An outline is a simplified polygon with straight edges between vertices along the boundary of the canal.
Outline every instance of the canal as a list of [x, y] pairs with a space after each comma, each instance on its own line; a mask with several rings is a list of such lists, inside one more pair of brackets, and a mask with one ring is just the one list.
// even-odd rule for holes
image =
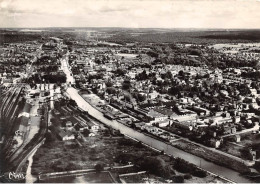
[[240, 175], [239, 173], [233, 170], [213, 163], [205, 160], [204, 159], [183, 151], [165, 143], [148, 136], [144, 135], [144, 134], [134, 130], [120, 123], [115, 120], [110, 120], [104, 117], [102, 113], [93, 107], [80, 96], [75, 88], [70, 87], [66, 90], [71, 99], [75, 100], [79, 107], [88, 112], [92, 116], [104, 123], [114, 128], [120, 130], [121, 133], [127, 135], [153, 147], [160, 150], [164, 150], [164, 152], [175, 157], [179, 157], [204, 169], [208, 171], [224, 177], [233, 181], [237, 183], [251, 183], [253, 182], [249, 179]]

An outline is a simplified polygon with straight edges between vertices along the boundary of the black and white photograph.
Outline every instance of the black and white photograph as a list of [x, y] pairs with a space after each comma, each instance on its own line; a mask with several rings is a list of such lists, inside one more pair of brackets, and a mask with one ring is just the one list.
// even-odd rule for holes
[[171, 189], [180, 184], [207, 184], [206, 188], [213, 184], [260, 184], [260, 0], [92, 0], [0, 0], [0, 184], [94, 184], [93, 188], [99, 184], [125, 184], [123, 188], [131, 184], [169, 184]]

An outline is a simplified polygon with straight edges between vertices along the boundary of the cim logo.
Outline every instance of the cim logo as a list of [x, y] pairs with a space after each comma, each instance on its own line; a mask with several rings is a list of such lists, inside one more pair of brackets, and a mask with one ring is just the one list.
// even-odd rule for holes
[[25, 179], [26, 178], [26, 174], [19, 172], [15, 173], [17, 172], [8, 172], [4, 173], [4, 174], [0, 176], [0, 178], [2, 178], [10, 182], [11, 181], [20, 181]]
[[15, 181], [19, 181], [25, 179], [26, 175], [23, 173], [9, 172], [8, 176], [9, 180]]

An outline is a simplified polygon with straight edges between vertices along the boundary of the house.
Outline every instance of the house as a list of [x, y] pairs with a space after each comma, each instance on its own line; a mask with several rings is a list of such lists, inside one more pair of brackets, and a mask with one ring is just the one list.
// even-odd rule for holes
[[172, 122], [168, 119], [167, 119], [163, 121], [159, 121], [158, 123], [159, 127], [165, 127], [169, 125], [170, 126]]
[[249, 151], [251, 161], [252, 160], [256, 160], [256, 151], [253, 151], [251, 148]]
[[232, 118], [234, 123], [239, 123], [241, 118], [238, 116], [236, 116]]
[[127, 77], [128, 76], [132, 79], [134, 79], [135, 78], [137, 73], [132, 71], [131, 71], [127, 73]]
[[147, 115], [147, 116], [151, 117], [154, 121], [156, 123], [164, 120], [168, 118], [168, 116], [166, 115], [164, 115], [153, 110], [150, 110]]
[[218, 140], [213, 138], [211, 139], [210, 139], [209, 143], [211, 147], [218, 148], [219, 148], [219, 147], [221, 144], [220, 140]]
[[58, 134], [59, 138], [63, 141], [70, 140], [74, 140], [75, 138], [74, 134], [73, 134], [70, 132], [66, 132], [62, 130], [60, 130], [60, 132]]
[[239, 135], [235, 135], [234, 134], [233, 139], [235, 142], [240, 142], [241, 140], [241, 136]]
[[154, 99], [158, 97], [158, 95], [160, 95], [158, 92], [154, 91], [153, 92], [146, 94], [149, 96], [146, 98], [150, 99]]
[[227, 134], [232, 134], [236, 133], [236, 127], [234, 126], [224, 126], [223, 130], [225, 131], [222, 133]]
[[65, 123], [66, 129], [71, 129], [73, 126], [71, 121], [68, 121]]
[[86, 123], [88, 126], [91, 132], [97, 132], [98, 131], [100, 127], [95, 123], [91, 121], [86, 121]]

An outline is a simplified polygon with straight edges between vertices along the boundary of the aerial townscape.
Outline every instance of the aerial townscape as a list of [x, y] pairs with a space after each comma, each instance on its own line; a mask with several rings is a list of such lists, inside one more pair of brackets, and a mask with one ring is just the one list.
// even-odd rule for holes
[[[20, 29], [1, 30], [2, 39], [0, 52], [1, 102], [1, 173], [12, 171], [13, 179], [1, 178], [5, 181], [13, 180], [20, 171], [25, 176], [17, 182], [64, 183], [90, 182], [97, 183], [240, 183], [259, 182], [260, 162], [260, 136], [259, 132], [260, 108], [260, 88], [259, 77], [260, 43], [244, 40], [230, 43], [218, 39], [226, 31], [218, 31], [213, 39], [202, 38], [203, 43], [198, 43], [196, 38], [189, 43], [189, 35], [204, 36], [208, 31], [188, 31], [184, 36], [178, 31], [139, 30], [135, 29], [82, 29], [66, 28], [62, 32], [58, 29], [43, 29], [39, 31]], [[237, 34], [248, 33], [253, 39], [257, 34], [259, 42], [259, 31], [245, 31], [232, 31]], [[171, 38], [162, 32], [171, 32], [178, 37]], [[163, 40], [168, 38], [175, 40], [168, 43]], [[129, 33], [128, 37], [120, 37], [123, 33]], [[158, 36], [162, 36], [161, 42], [157, 41]], [[146, 38], [151, 38], [151, 42], [146, 42]]]
[[193, 3], [189, 1], [167, 0], [163, 1], [137, 0], [123, 2], [116, 0], [70, 0], [0, 0], [0, 183], [58, 183], [153, 184], [223, 184], [260, 183], [260, 14], [259, 9], [260, 1], [197, 1]]

